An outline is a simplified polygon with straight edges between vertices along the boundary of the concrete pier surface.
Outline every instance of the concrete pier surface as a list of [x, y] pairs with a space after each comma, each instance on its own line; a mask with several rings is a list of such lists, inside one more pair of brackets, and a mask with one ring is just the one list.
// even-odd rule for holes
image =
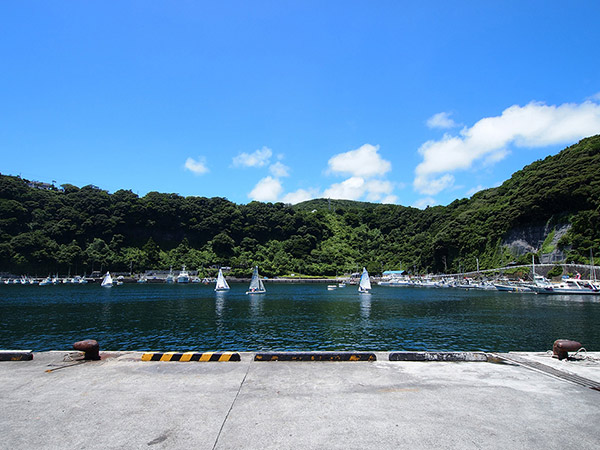
[[103, 352], [101, 361], [78, 362], [79, 352], [36, 352], [32, 361], [0, 361], [0, 449], [383, 449], [600, 449], [600, 391], [592, 389], [600, 380], [600, 353], [588, 353], [588, 359], [580, 361], [558, 361], [543, 353], [513, 353], [488, 358], [491, 362], [435, 362], [389, 361], [389, 353], [376, 352], [377, 362], [274, 362], [254, 361], [254, 353], [241, 353], [241, 362], [175, 362], [143, 361], [137, 352]]

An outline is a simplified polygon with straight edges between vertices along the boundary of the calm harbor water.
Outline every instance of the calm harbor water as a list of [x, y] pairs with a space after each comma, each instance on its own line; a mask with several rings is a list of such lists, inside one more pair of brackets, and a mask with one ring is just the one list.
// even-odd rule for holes
[[267, 295], [245, 296], [247, 285], [234, 284], [229, 292], [215, 293], [212, 286], [192, 284], [186, 285], [127, 284], [110, 288], [90, 285], [38, 286], [0, 285], [0, 349], [68, 350], [74, 342], [85, 339], [97, 339], [102, 350], [206, 351], [313, 350], [399, 351], [403, 350], [522, 351], [543, 351], [551, 349], [555, 339], [577, 339], [590, 351], [600, 351], [600, 299], [582, 296], [551, 296], [515, 293], [375, 286], [371, 295], [359, 295], [354, 285], [328, 292], [324, 284], [267, 284]]

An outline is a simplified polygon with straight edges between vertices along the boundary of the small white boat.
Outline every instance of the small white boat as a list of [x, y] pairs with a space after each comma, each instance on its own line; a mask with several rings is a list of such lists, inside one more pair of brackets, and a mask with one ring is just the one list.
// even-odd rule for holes
[[218, 275], [216, 283], [215, 291], [226, 291], [230, 289], [230, 288], [222, 272], [222, 269], [219, 269]]
[[585, 280], [574, 278], [567, 278], [560, 283], [554, 284], [554, 283], [546, 285], [531, 285], [530, 287], [535, 293], [540, 294], [586, 295], [600, 295], [600, 289], [590, 280]]
[[51, 285], [52, 283], [52, 281], [50, 277], [49, 276], [47, 277], [41, 281], [39, 283], [40, 286]]
[[113, 282], [112, 278], [109, 272], [107, 272], [101, 284], [102, 287], [112, 287], [114, 283]]
[[328, 285], [327, 288], [329, 290], [333, 290], [337, 289], [337, 285]]
[[178, 275], [176, 279], [176, 282], [179, 283], [188, 283], [190, 282], [190, 278], [189, 274], [185, 269], [185, 265], [183, 265], [182, 269]]
[[493, 283], [494, 288], [499, 291], [512, 292], [531, 292], [532, 290], [531, 286], [526, 286], [522, 284], [508, 282], [506, 283]]
[[168, 284], [173, 284], [175, 279], [172, 271], [172, 268], [170, 268], [170, 271], [165, 280], [165, 282]]
[[257, 265], [254, 269], [250, 285], [248, 290], [245, 294], [262, 294], [266, 293], [266, 290], [263, 283], [258, 274], [258, 268]]
[[363, 270], [359, 283], [358, 292], [361, 293], [370, 293], [371, 288], [371, 284], [368, 272], [367, 272], [366, 268], [363, 268]]

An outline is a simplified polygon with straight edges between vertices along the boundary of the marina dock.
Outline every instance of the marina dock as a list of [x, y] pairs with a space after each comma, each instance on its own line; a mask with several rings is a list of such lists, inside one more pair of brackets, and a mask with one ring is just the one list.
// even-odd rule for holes
[[32, 361], [0, 361], [0, 397], [4, 406], [0, 426], [3, 448], [18, 449], [56, 448], [67, 449], [149, 449], [312, 449], [457, 448], [599, 449], [600, 437], [597, 426], [600, 420], [600, 353], [588, 353], [586, 359], [557, 361], [545, 353], [478, 354], [454, 354], [414, 357], [403, 353], [395, 362], [389, 352], [374, 352], [369, 361], [328, 362], [308, 362], [256, 359], [256, 353], [239, 353], [239, 361], [231, 358], [212, 363], [209, 357], [195, 362], [153, 361], [139, 352], [102, 352], [100, 361], [80, 361], [81, 353], [73, 351], [34, 352]]

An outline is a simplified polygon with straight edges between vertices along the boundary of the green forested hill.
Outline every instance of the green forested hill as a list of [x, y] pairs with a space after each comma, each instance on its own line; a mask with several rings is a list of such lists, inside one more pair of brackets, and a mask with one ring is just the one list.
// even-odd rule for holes
[[[558, 243], [567, 250], [569, 261], [586, 261], [591, 247], [600, 255], [600, 136], [594, 136], [543, 160], [537, 161], [517, 172], [499, 187], [478, 192], [471, 198], [423, 210], [395, 205], [386, 205], [340, 200], [317, 199], [294, 206], [254, 202], [244, 205], [237, 205], [223, 198], [190, 197], [154, 192], [141, 197], [125, 189], [110, 194], [94, 186], [77, 187], [70, 185], [46, 190], [28, 186], [28, 182], [18, 177], [0, 176], [0, 271], [35, 274], [88, 272], [94, 269], [119, 271], [186, 266], [209, 273], [210, 266], [232, 266], [234, 274], [247, 275], [254, 264], [260, 265], [261, 273], [271, 276], [294, 272], [316, 275], [329, 275], [354, 271], [365, 265], [375, 274], [384, 269], [402, 269], [436, 272], [474, 269], [477, 257], [482, 268], [498, 266], [515, 258], [502, 243], [508, 232], [519, 227], [570, 224], [572, 229]], [[531, 261], [530, 255], [521, 255], [523, 262]]]

